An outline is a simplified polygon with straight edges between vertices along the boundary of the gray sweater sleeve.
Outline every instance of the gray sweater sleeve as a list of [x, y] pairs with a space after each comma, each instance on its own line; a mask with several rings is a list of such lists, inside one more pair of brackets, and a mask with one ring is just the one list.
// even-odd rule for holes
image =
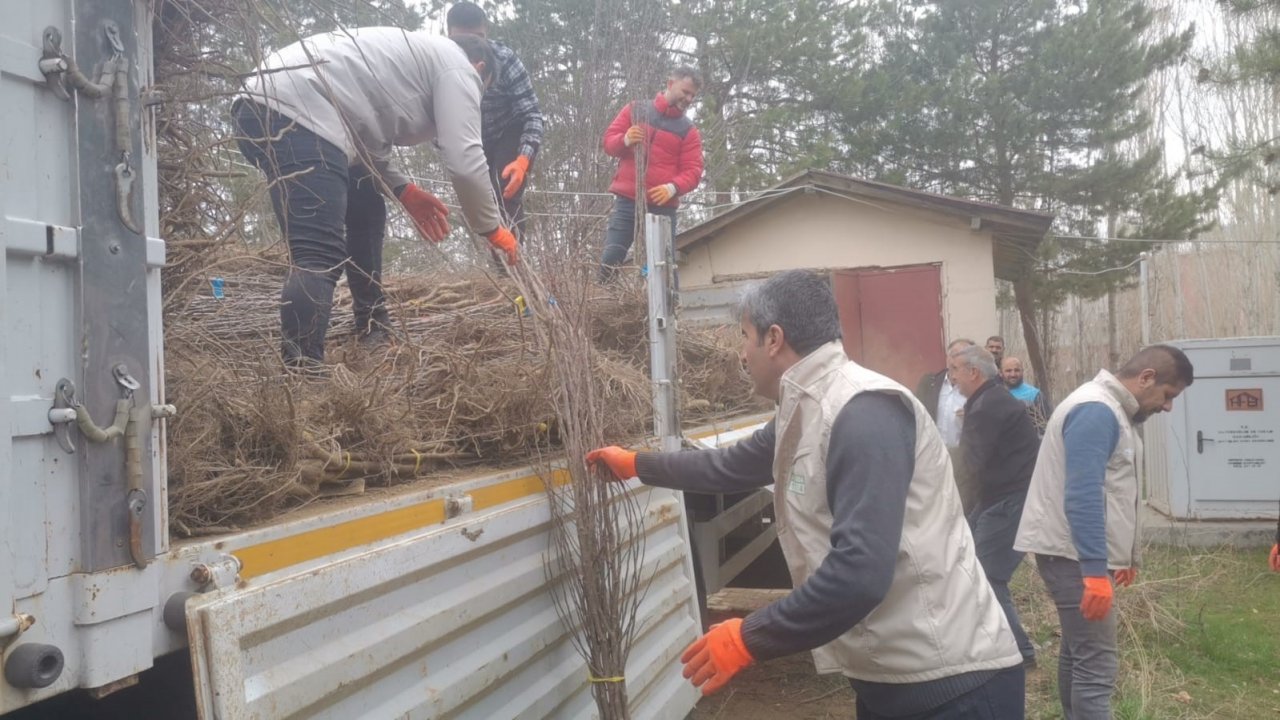
[[833, 516], [829, 553], [810, 578], [784, 598], [747, 616], [743, 626], [744, 642], [754, 658], [765, 660], [819, 647], [848, 631], [883, 601], [892, 583], [903, 526], [907, 494], [914, 471], [916, 434], [913, 414], [898, 396], [888, 393], [868, 392], [857, 395], [843, 407], [833, 424], [827, 459], [827, 500]]
[[636, 468], [641, 481], [649, 485], [687, 491], [706, 493], [731, 493], [763, 487], [773, 483], [772, 466], [775, 441], [774, 421], [770, 420], [766, 425], [747, 438], [726, 448], [666, 453], [641, 452], [637, 455]]

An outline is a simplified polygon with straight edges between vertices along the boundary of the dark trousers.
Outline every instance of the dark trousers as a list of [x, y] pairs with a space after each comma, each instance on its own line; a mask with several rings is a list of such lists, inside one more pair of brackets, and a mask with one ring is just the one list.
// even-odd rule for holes
[[232, 113], [242, 155], [266, 174], [274, 212], [290, 252], [291, 266], [287, 272], [281, 296], [282, 357], [291, 367], [322, 363], [335, 283], [345, 268], [353, 297], [357, 331], [367, 331], [373, 322], [390, 325], [381, 280], [383, 243], [386, 220], [386, 203], [371, 172], [359, 166], [349, 168], [344, 151], [280, 114], [243, 99], [233, 104]]
[[1017, 645], [1024, 659], [1034, 658], [1034, 647], [1021, 624], [1010, 594], [1009, 581], [1026, 554], [1013, 549], [1026, 495], [1024, 491], [997, 501], [974, 512], [970, 519], [978, 558], [1011, 626]]
[[503, 190], [507, 182], [500, 177], [504, 169], [519, 156], [523, 127], [519, 122], [510, 126], [495, 138], [485, 140], [484, 147], [491, 183], [502, 210], [504, 224], [511, 229], [521, 244], [524, 240], [525, 216], [523, 205], [523, 196], [528, 185], [528, 176], [517, 192], [510, 198], [503, 198]]
[[[984, 684], [936, 708], [920, 713], [908, 715], [882, 715], [868, 709], [860, 699], [856, 700], [856, 720], [1023, 720], [1025, 716], [1025, 672], [1022, 665], [1000, 671]], [[912, 691], [912, 684], [905, 684], [902, 692], [909, 695]]]
[[[607, 282], [616, 277], [617, 267], [623, 264], [632, 245], [636, 231], [636, 202], [632, 199], [615, 195], [613, 207], [607, 223], [605, 243], [599, 275], [601, 282]], [[672, 227], [672, 239], [676, 234], [676, 208], [648, 207], [646, 211], [670, 218]]]

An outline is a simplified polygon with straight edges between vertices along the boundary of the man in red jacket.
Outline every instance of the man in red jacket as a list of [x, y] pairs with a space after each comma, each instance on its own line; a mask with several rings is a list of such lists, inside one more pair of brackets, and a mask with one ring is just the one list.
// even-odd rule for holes
[[703, 170], [702, 144], [699, 132], [685, 114], [700, 89], [701, 79], [693, 67], [679, 66], [670, 73], [665, 91], [659, 93], [650, 104], [631, 103], [624, 107], [611, 123], [604, 136], [604, 149], [607, 154], [620, 159], [619, 167], [609, 189], [616, 197], [608, 222], [600, 275], [601, 282], [610, 281], [626, 257], [635, 236], [637, 156], [641, 156], [645, 167], [644, 196], [648, 212], [670, 217], [674, 237], [678, 197], [692, 191], [700, 182]]

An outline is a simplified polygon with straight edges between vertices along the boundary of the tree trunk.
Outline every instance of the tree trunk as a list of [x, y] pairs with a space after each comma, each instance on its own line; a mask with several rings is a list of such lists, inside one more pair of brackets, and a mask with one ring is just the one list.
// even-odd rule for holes
[[1113, 371], [1119, 367], [1120, 361], [1120, 354], [1118, 345], [1117, 330], [1116, 303], [1115, 292], [1112, 288], [1107, 294], [1108, 355], [1108, 369]]
[[1018, 309], [1027, 350], [1028, 359], [1032, 366], [1039, 388], [1048, 401], [1052, 401], [1051, 383], [1044, 357], [1037, 328], [1035, 303], [1030, 278], [1025, 276], [1013, 283], [1015, 303]]

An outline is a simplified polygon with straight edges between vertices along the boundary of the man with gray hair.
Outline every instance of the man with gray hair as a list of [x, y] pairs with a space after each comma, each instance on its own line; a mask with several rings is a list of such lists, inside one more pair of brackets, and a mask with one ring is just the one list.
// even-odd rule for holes
[[969, 515], [978, 557], [1010, 624], [1026, 668], [1035, 667], [1035, 647], [1023, 629], [1009, 591], [1009, 582], [1025, 554], [1012, 549], [1039, 447], [1039, 439], [1034, 425], [1021, 402], [1011, 395], [1001, 380], [992, 353], [975, 345], [955, 349], [949, 355], [948, 366], [951, 379], [966, 398], [956, 473], [960, 486], [975, 488], [975, 505]]
[[635, 452], [614, 446], [592, 451], [585, 459], [621, 480], [637, 477], [646, 484], [702, 493], [738, 492], [773, 485], [779, 539], [796, 588], [786, 597], [745, 617], [715, 625], [683, 653], [684, 675], [705, 694], [713, 693], [751, 663], [811, 650], [819, 673], [845, 674], [856, 692], [857, 718], [980, 718], [1016, 720], [1024, 717], [1024, 672], [1014, 638], [994, 592], [983, 576], [955, 488], [947, 452], [925, 408], [905, 387], [850, 360], [844, 352], [837, 308], [827, 278], [800, 270], [777, 274], [748, 292], [741, 305], [742, 361], [757, 393], [778, 403], [776, 417], [749, 438], [729, 448], [669, 453]]

